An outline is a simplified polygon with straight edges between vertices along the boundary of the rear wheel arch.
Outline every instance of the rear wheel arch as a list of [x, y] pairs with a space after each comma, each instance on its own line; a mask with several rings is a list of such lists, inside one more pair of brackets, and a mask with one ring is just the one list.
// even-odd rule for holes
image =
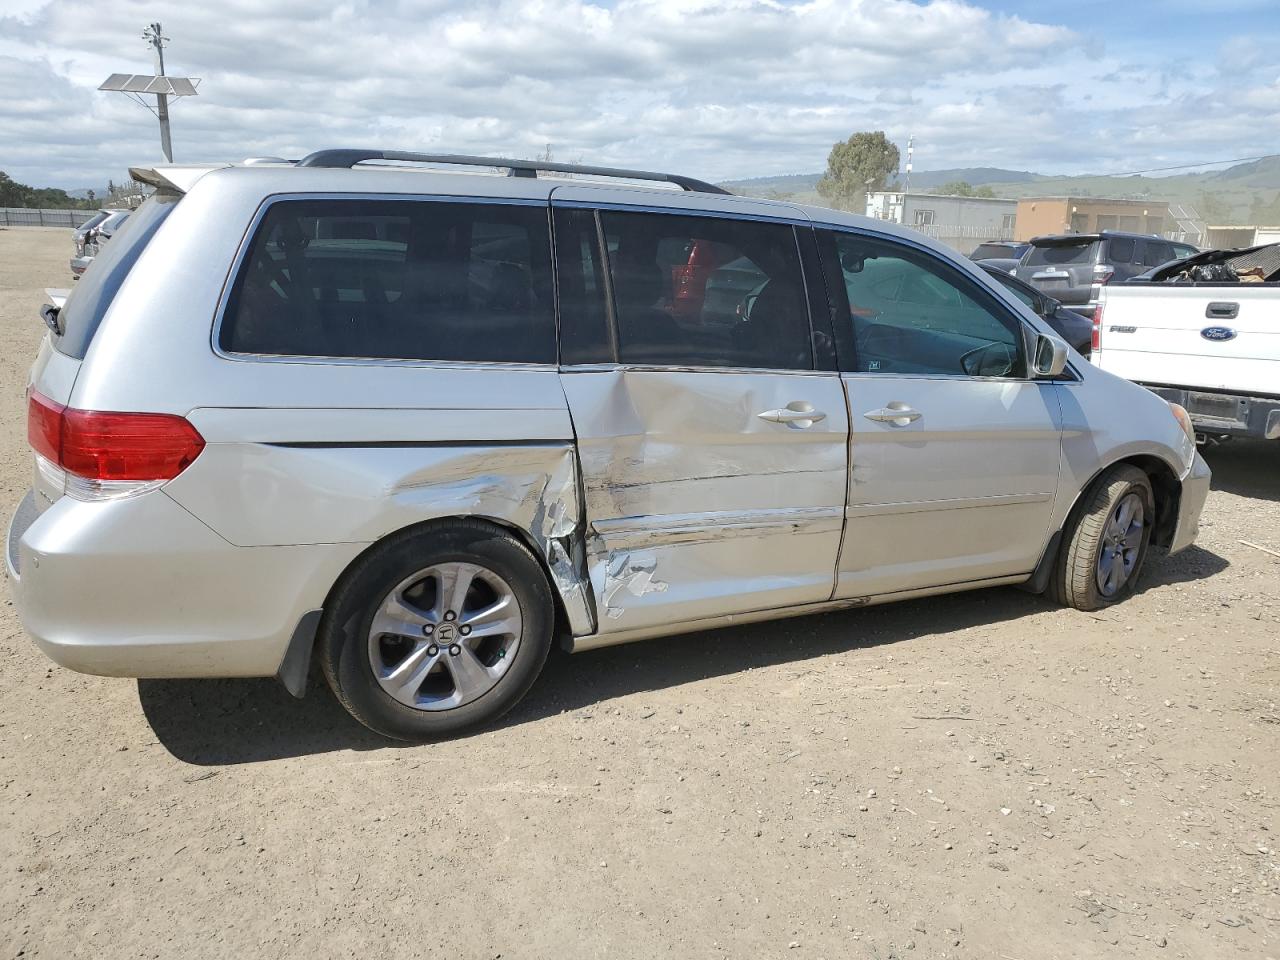
[[[335, 595], [371, 553], [393, 539], [414, 537], [432, 529], [444, 529], [447, 525], [458, 522], [472, 522], [489, 527], [496, 532], [513, 535], [532, 554], [541, 570], [555, 607], [555, 627], [557, 636], [569, 631], [569, 623], [562, 599], [550, 571], [546, 555], [528, 531], [513, 523], [485, 515], [471, 514], [461, 514], [432, 518], [414, 523], [389, 532], [368, 545], [347, 564], [328, 589], [322, 608], [322, 617], [333, 609]], [[315, 642], [319, 640], [321, 631], [317, 630]]]

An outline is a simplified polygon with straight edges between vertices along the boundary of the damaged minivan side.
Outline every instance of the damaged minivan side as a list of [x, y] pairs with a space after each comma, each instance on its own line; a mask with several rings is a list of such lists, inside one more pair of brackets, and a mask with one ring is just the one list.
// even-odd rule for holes
[[[28, 411], [36, 478], [10, 526], [8, 564], [25, 627], [51, 659], [81, 672], [134, 677], [277, 677], [299, 697], [316, 662], [339, 701], [371, 729], [403, 740], [442, 736], [500, 717], [532, 687], [554, 641], [573, 652], [667, 634], [988, 586], [1016, 583], [1083, 610], [1108, 605], [1132, 593], [1151, 544], [1179, 550], [1192, 542], [1210, 478], [1181, 409], [1085, 363], [1016, 299], [963, 259], [912, 231], [831, 211], [742, 198], [678, 175], [517, 161], [325, 150], [296, 163], [173, 167], [134, 171], [157, 192], [113, 241], [114, 262], [95, 263], [62, 308], [71, 330], [47, 333], [31, 375]], [[437, 168], [481, 161], [516, 175], [462, 175]]]

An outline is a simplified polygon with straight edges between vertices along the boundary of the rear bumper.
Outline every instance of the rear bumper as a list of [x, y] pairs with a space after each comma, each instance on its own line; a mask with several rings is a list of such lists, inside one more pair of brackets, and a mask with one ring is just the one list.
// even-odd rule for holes
[[1187, 410], [1197, 431], [1212, 436], [1232, 436], [1271, 440], [1280, 439], [1280, 400], [1254, 397], [1216, 391], [1200, 391], [1143, 384], [1150, 390], [1168, 401], [1179, 404]]
[[1192, 545], [1198, 533], [1199, 519], [1209, 492], [1211, 481], [1211, 469], [1198, 452], [1194, 456], [1191, 468], [1182, 480], [1177, 522], [1169, 549], [1169, 553], [1175, 553]]
[[6, 557], [19, 614], [25, 629], [46, 656], [69, 669], [97, 675], [158, 678], [271, 676], [277, 673], [295, 628], [306, 612], [321, 607], [330, 586], [361, 546], [354, 544], [244, 548], [232, 546], [159, 490], [131, 499], [87, 504], [65, 496], [37, 515], [31, 493], [24, 499], [10, 527]]

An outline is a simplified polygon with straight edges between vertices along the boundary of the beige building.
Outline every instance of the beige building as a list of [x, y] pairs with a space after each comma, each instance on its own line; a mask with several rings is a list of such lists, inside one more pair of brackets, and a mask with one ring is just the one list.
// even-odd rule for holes
[[1072, 233], [1091, 233], [1103, 230], [1119, 230], [1137, 233], [1163, 235], [1171, 224], [1167, 202], [1162, 201], [1132, 200], [1083, 197], [1034, 197], [1019, 200], [1017, 207], [1015, 240], [1026, 241], [1038, 236]]

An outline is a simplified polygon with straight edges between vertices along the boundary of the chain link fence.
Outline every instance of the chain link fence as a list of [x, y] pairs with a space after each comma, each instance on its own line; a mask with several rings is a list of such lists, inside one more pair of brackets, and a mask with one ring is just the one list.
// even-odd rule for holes
[[76, 227], [85, 222], [96, 214], [95, 210], [17, 208], [0, 207], [0, 226], [27, 226]]

